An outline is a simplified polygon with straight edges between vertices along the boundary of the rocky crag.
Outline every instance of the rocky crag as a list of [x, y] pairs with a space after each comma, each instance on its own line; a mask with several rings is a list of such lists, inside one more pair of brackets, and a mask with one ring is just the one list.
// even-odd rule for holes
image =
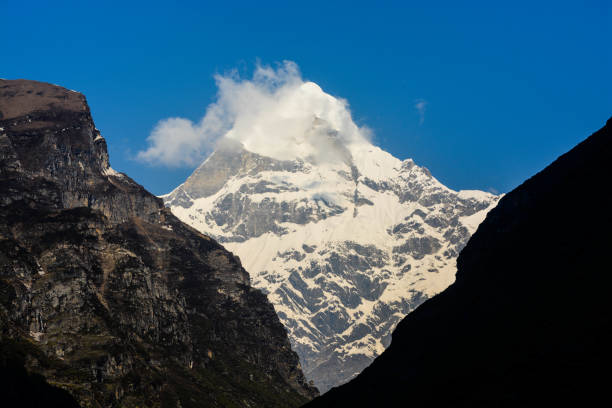
[[612, 242], [610, 231], [612, 227], [612, 195], [608, 194], [612, 143], [612, 118], [604, 127], [500, 200], [498, 206], [490, 212], [459, 256], [456, 282], [442, 293], [425, 302], [398, 325], [389, 348], [353, 381], [331, 391], [309, 403], [307, 407], [400, 406], [423, 407], [499, 407], [598, 406], [609, 400], [609, 368], [612, 362], [612, 298], [609, 293], [612, 282], [608, 252]]
[[212, 155], [180, 186], [162, 199], [181, 220], [222, 242], [240, 258], [252, 275], [253, 285], [267, 293], [288, 331], [293, 348], [299, 354], [305, 374], [323, 392], [354, 377], [385, 349], [398, 322], [421, 303], [447, 287], [454, 279], [456, 257], [489, 209], [495, 206], [499, 197], [482, 191], [453, 191], [434, 178], [426, 168], [417, 165], [410, 159], [402, 161], [368, 142], [348, 143], [330, 123], [316, 116], [310, 128], [289, 146], [295, 157], [282, 160], [225, 138]]
[[38, 399], [50, 394], [46, 407], [58, 400], [57, 406], [114, 407], [231, 407], [298, 406], [317, 394], [316, 389], [306, 383], [296, 354], [292, 351], [285, 330], [264, 294], [250, 286], [249, 277], [237, 258], [212, 239], [181, 223], [163, 204], [134, 181], [110, 168], [106, 142], [94, 125], [84, 95], [57, 86], [26, 80], [0, 80], [0, 342], [2, 353], [0, 372], [12, 380], [4, 383], [3, 397]]

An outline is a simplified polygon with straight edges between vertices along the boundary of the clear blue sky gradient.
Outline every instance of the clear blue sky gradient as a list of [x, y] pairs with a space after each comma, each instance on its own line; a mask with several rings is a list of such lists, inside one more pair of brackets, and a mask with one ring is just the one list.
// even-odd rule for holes
[[[176, 115], [197, 121], [217, 93], [212, 75], [236, 68], [248, 77], [258, 59], [267, 64], [289, 59], [299, 64], [304, 78], [318, 83], [326, 92], [348, 99], [356, 122], [374, 129], [376, 144], [402, 159], [410, 157], [430, 169], [438, 179], [453, 189], [480, 189], [507, 192], [603, 125], [612, 114], [612, 1], [502, 2], [331, 2], [184, 2], [106, 2], [14, 1], [0, 0], [0, 78], [25, 78], [55, 83], [86, 94], [97, 125], [108, 141], [112, 164], [157, 194], [166, 193], [183, 181], [194, 170], [152, 167], [133, 160], [136, 152], [146, 147], [146, 138], [158, 120]], [[422, 124], [414, 105], [418, 99], [428, 101]]]

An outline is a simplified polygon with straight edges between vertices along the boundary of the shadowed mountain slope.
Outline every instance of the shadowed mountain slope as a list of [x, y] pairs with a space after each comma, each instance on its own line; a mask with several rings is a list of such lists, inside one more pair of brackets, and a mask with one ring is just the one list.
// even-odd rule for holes
[[299, 406], [318, 393], [304, 381], [297, 355], [292, 351], [285, 331], [265, 295], [250, 286], [249, 277], [237, 258], [212, 239], [183, 224], [164, 207], [162, 201], [123, 174], [114, 171], [109, 165], [105, 140], [95, 128], [84, 95], [56, 86], [27, 80], [0, 80], [0, 347], [2, 354], [0, 373], [14, 378], [1, 384], [0, 405], [22, 399], [21, 388], [50, 395], [44, 406], [70, 406], [68, 394], [43, 382], [65, 390], [82, 406], [107, 407]]
[[610, 192], [610, 159], [612, 152], [612, 119], [607, 125], [500, 200], [496, 208], [491, 210], [458, 258], [456, 282], [443, 292], [424, 303], [400, 323], [393, 334], [392, 344], [378, 359], [353, 381], [331, 391], [309, 403], [307, 407], [379, 406], [509, 407], [526, 406], [589, 406], [595, 402], [609, 400], [609, 392], [612, 334], [612, 279], [609, 250], [612, 245], [612, 196]]

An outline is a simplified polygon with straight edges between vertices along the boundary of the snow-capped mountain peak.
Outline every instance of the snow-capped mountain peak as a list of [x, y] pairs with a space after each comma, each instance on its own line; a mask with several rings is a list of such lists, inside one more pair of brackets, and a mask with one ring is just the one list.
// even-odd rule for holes
[[288, 332], [294, 349], [299, 354], [305, 374], [323, 392], [350, 379], [370, 363], [390, 343], [390, 333], [399, 320], [426, 299], [447, 287], [454, 279], [456, 257], [487, 212], [500, 198], [489, 193], [451, 190], [434, 178], [427, 169], [409, 159], [402, 161], [369, 142], [370, 130], [353, 122], [347, 101], [328, 94], [313, 82], [303, 81], [295, 63], [287, 62], [277, 68], [258, 67], [250, 81], [233, 76], [217, 77], [218, 99], [207, 108], [205, 116], [197, 124], [185, 119], [171, 118], [161, 122], [151, 136], [151, 146], [138, 157], [173, 163], [191, 163], [212, 145], [213, 151], [184, 183], [164, 197], [165, 202], [180, 219], [221, 242], [239, 257], [250, 274], [253, 285], [266, 292]]
[[418, 166], [410, 159], [402, 161], [365, 140], [346, 143], [327, 121], [314, 116], [302, 139], [295, 139], [295, 153], [283, 159], [262, 155], [231, 139], [221, 144], [183, 184], [163, 198], [180, 219], [220, 241], [240, 258], [251, 275], [252, 284], [266, 292], [289, 333], [294, 348], [300, 356], [305, 373], [323, 391], [347, 381], [369, 364], [390, 343], [390, 334], [396, 323], [423, 301], [447, 287], [454, 279], [456, 256], [498, 197], [481, 191], [453, 191], [436, 180], [426, 168]]

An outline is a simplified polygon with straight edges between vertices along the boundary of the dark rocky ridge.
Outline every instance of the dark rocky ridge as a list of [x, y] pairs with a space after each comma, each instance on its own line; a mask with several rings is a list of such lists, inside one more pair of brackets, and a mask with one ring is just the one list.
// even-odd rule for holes
[[[0, 345], [3, 351], [0, 372], [11, 377], [15, 369], [24, 370], [21, 386], [32, 384], [62, 400], [67, 394], [49, 386], [36, 375], [43, 375], [49, 384], [66, 390], [83, 406], [99, 407], [296, 406], [317, 395], [316, 389], [306, 384], [296, 354], [292, 351], [284, 329], [263, 293], [250, 287], [248, 274], [241, 266], [239, 260], [213, 240], [178, 221], [158, 199], [128, 177], [110, 169], [105, 140], [95, 128], [84, 95], [56, 86], [27, 80], [0, 80]], [[10, 387], [11, 382], [2, 382], [2, 387]]]
[[394, 333], [391, 346], [353, 381], [330, 391], [305, 406], [310, 407], [378, 406], [455, 407], [596, 406], [609, 399], [609, 368], [612, 361], [612, 306], [609, 249], [612, 244], [610, 233], [612, 226], [612, 195], [608, 194], [612, 145], [612, 118], [604, 127], [539, 173], [505, 196], [488, 215], [459, 256], [456, 282], [445, 291], [424, 303], [400, 323]]

